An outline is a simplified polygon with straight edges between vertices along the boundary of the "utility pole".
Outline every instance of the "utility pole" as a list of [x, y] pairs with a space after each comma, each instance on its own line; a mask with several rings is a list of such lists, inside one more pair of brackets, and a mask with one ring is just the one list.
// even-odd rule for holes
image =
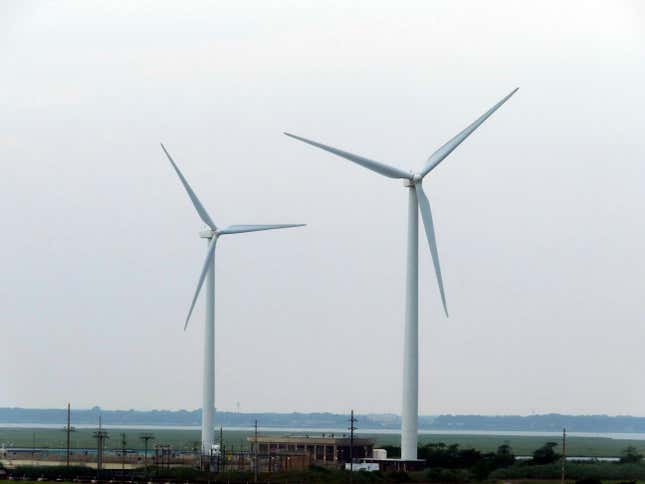
[[208, 484], [212, 483], [211, 482], [211, 473], [213, 469], [213, 446], [211, 442], [209, 457], [208, 470]]
[[98, 430], [94, 432], [94, 436], [97, 440], [97, 481], [100, 481], [100, 477], [102, 469], [103, 459], [103, 454], [104, 440], [109, 439], [108, 432], [102, 430], [102, 425], [101, 418], [99, 415], [99, 426]]
[[66, 431], [66, 466], [69, 467], [70, 465], [70, 454], [71, 432], [75, 431], [75, 429], [71, 427], [71, 407], [69, 402], [67, 408], [67, 424], [64, 430]]
[[223, 430], [222, 426], [220, 426], [219, 437], [220, 446], [219, 451], [220, 451], [219, 460], [219, 464], [221, 464], [221, 468], [220, 470], [220, 465], [218, 465], [218, 472], [223, 472], [225, 469], [225, 459], [226, 457], [224, 453], [223, 438]]
[[561, 465], [561, 484], [564, 484], [565, 479], [565, 475], [566, 453], [566, 428], [563, 428], [562, 445], [563, 453]]
[[126, 433], [121, 433], [121, 450], [122, 456], [121, 454], [122, 460], [122, 480], [125, 481], [125, 465], [126, 447], [127, 443], [126, 438]]
[[150, 433], [143, 433], [139, 438], [144, 441], [144, 467], [147, 473], [147, 469], [148, 463], [147, 458], [149, 442], [150, 440], [154, 440], [154, 435]]
[[254, 428], [254, 482], [258, 482], [258, 426], [258, 422], [256, 418]]
[[358, 421], [354, 417], [354, 412], [352, 408], [350, 415], [350, 426], [348, 430], [350, 430], [350, 447], [349, 451], [350, 465], [350, 483], [353, 483], [353, 458], [354, 436], [354, 432], [356, 428], [354, 424]]

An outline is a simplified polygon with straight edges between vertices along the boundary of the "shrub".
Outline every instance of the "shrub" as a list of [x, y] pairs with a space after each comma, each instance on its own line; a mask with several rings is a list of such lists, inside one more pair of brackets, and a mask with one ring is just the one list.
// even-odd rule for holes
[[429, 482], [456, 484], [466, 483], [472, 479], [472, 475], [465, 469], [446, 469], [434, 468], [427, 471], [426, 477]]
[[599, 479], [595, 478], [586, 478], [576, 481], [576, 484], [602, 484], [602, 483]]
[[[592, 478], [604, 480], [645, 480], [645, 464], [621, 464], [610, 462], [572, 462], [566, 464], [566, 475], [567, 479], [581, 480], [587, 478]], [[489, 479], [559, 479], [561, 474], [561, 467], [559, 463], [555, 463], [544, 465], [536, 465], [524, 462], [520, 462], [508, 467], [495, 470], [490, 474]]]
[[554, 448], [558, 445], [556, 442], [547, 442], [541, 447], [537, 449], [533, 452], [533, 463], [542, 465], [552, 463], [556, 461], [560, 458], [559, 454], [555, 452]]
[[620, 459], [620, 463], [640, 463], [643, 459], [643, 455], [638, 452], [636, 448], [632, 446], [629, 446], [622, 451], [622, 455]]
[[18, 466], [12, 471], [12, 475], [22, 477], [24, 476], [31, 479], [36, 479], [40, 477], [43, 477], [49, 480], [54, 480], [58, 478], [71, 479], [80, 476], [96, 476], [96, 470], [86, 466], [36, 466], [28, 465], [26, 466]]
[[403, 483], [407, 482], [411, 482], [412, 480], [409, 475], [405, 472], [401, 471], [395, 471], [386, 474], [386, 479], [391, 482]]

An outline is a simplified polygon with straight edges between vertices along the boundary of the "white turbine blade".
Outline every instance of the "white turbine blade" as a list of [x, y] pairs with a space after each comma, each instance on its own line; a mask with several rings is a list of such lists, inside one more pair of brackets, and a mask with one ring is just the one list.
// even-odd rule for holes
[[162, 142], [161, 145], [162, 148], [180, 179], [197, 212], [206, 225], [216, 231], [216, 226], [192, 189], [165, 147]]
[[284, 134], [290, 137], [319, 148], [349, 160], [370, 170], [391, 178], [395, 178], [410, 179], [412, 175], [408, 172], [376, 161], [335, 148], [285, 132]]
[[421, 173], [422, 178], [434, 168], [456, 148], [471, 134], [489, 117], [511, 97], [519, 88], [516, 88], [490, 109], [466, 128], [432, 154], [427, 161], [426, 164]]
[[433, 262], [435, 270], [438, 285], [444, 310], [447, 317], [448, 317], [448, 313], [446, 300], [440, 266], [437, 246], [433, 222], [429, 201], [422, 187], [421, 183], [417, 183], [415, 186], [416, 191], [427, 239]]
[[274, 224], [272, 225], [232, 225], [225, 228], [220, 231], [220, 234], [233, 234], [251, 232], [268, 230], [289, 228], [296, 227], [300, 227], [306, 224]]
[[209, 269], [213, 267], [213, 261], [215, 250], [217, 238], [213, 237], [209, 245], [206, 258], [200, 275], [195, 293], [192, 301], [190, 307], [185, 323], [184, 330], [186, 329], [195, 305], [201, 289]]

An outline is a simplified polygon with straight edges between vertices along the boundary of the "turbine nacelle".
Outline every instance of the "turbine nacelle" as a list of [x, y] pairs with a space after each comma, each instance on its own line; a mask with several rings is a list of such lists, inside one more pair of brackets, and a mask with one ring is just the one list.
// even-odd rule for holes
[[213, 237], [217, 237], [219, 234], [215, 229], [215, 231], [209, 228], [207, 228], [199, 232], [199, 236], [200, 238], [209, 239], [209, 240], [213, 238]]

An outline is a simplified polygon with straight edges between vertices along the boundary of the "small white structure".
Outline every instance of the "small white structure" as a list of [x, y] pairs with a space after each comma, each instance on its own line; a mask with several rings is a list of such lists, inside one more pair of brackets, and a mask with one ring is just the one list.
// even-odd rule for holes
[[360, 471], [364, 471], [371, 472], [379, 470], [379, 464], [377, 463], [359, 462], [361, 463], [354, 463], [353, 465], [349, 463], [345, 463], [345, 470], [352, 470], [355, 472]]
[[379, 449], [375, 448], [374, 450], [373, 448], [372, 458], [378, 460], [383, 460], [387, 459], [387, 450], [385, 449]]

